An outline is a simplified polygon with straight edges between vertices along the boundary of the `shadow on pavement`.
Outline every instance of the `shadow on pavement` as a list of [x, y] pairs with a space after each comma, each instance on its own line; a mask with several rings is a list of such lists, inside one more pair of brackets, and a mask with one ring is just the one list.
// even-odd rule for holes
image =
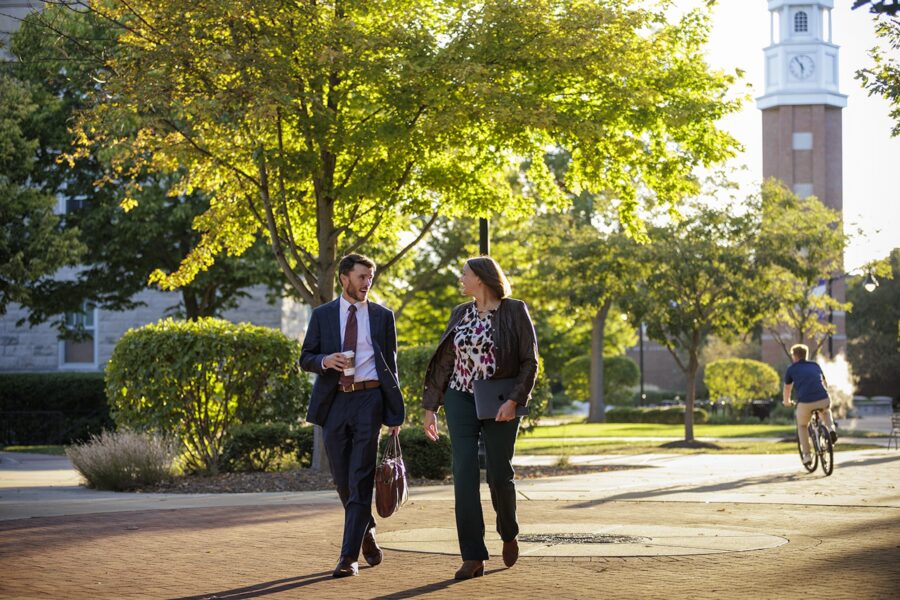
[[208, 599], [235, 600], [245, 598], [255, 598], [296, 589], [315, 583], [332, 579], [330, 570], [305, 576], [280, 579], [244, 587], [189, 596], [175, 598], [171, 600], [203, 600]]
[[[448, 588], [452, 585], [461, 582], [451, 578], [446, 580], [440, 581], [401, 591], [394, 591], [384, 595], [378, 596], [372, 596], [370, 600], [386, 600], [396, 598], [411, 598]], [[486, 570], [485, 575], [491, 574]]]
[[794, 474], [751, 477], [734, 481], [718, 482], [711, 484], [699, 486], [673, 486], [650, 490], [644, 490], [619, 494], [575, 504], [566, 507], [567, 509], [584, 508], [606, 503], [624, 500], [630, 500], [647, 499], [681, 493], [692, 493], [701, 494], [711, 492], [729, 491], [755, 485], [764, 484], [792, 482], [801, 480], [809, 476], [799, 473]]

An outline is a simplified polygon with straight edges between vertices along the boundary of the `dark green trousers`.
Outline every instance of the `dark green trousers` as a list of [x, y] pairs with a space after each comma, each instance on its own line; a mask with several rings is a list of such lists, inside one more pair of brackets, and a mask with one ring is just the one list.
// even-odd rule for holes
[[478, 458], [478, 445], [479, 433], [483, 432], [486, 454], [487, 479], [496, 516], [497, 531], [505, 542], [515, 539], [519, 531], [516, 515], [516, 493], [512, 461], [519, 422], [519, 418], [506, 422], [477, 419], [473, 394], [447, 389], [444, 398], [444, 406], [452, 447], [452, 467], [455, 497], [455, 515], [462, 560], [487, 560], [489, 556], [484, 541], [485, 528], [480, 495], [480, 472]]

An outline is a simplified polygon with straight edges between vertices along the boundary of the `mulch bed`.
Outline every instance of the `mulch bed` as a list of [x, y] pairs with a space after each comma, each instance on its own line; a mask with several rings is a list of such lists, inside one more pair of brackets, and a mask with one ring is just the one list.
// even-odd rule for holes
[[[144, 493], [240, 493], [263, 492], [288, 492], [326, 490], [334, 490], [330, 473], [308, 469], [299, 469], [290, 471], [267, 473], [254, 472], [248, 473], [223, 473], [215, 475], [189, 475], [176, 478], [172, 481], [137, 490]], [[566, 466], [516, 466], [517, 479], [528, 479], [632, 469], [641, 467], [626, 465], [570, 465]], [[419, 487], [452, 484], [452, 479], [448, 477], [444, 481], [418, 478], [409, 478], [410, 487]]]

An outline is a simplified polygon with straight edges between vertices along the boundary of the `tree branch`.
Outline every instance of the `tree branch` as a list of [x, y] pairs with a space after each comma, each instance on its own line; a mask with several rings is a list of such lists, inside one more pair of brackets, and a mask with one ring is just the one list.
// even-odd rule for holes
[[377, 280], [378, 276], [397, 262], [423, 239], [427, 234], [437, 219], [438, 215], [438, 211], [435, 211], [421, 230], [417, 237], [386, 263], [380, 267], [375, 276], [375, 280]]

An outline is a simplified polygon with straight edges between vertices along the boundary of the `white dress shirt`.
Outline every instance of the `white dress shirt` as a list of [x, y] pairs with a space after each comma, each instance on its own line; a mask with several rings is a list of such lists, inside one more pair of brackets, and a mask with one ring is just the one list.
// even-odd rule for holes
[[[375, 357], [375, 353], [372, 341], [367, 302], [356, 302], [357, 336], [355, 354], [355, 370], [354, 381], [378, 380]], [[351, 304], [342, 294], [339, 301], [340, 327], [340, 339], [343, 344], [345, 330]]]

